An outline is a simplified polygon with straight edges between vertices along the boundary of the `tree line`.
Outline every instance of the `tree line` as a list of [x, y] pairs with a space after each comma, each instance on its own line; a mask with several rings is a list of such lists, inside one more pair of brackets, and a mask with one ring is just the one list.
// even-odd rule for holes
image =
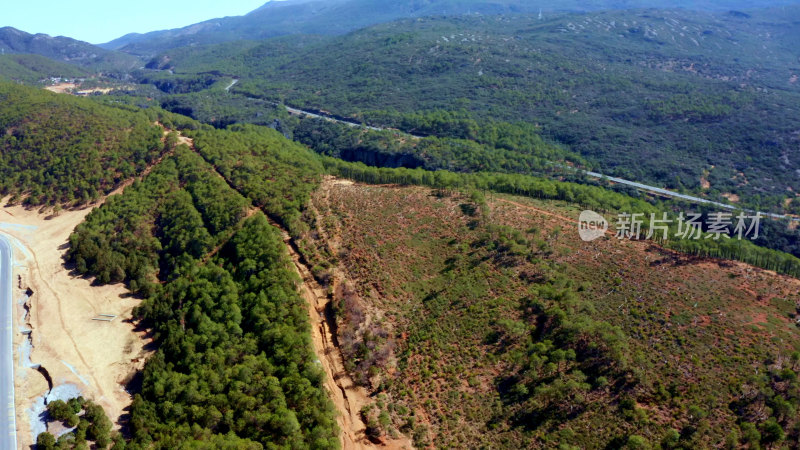
[[[312, 350], [306, 307], [296, 288], [297, 281], [280, 234], [261, 212], [247, 216], [253, 202], [282, 222], [293, 224], [318, 180], [321, 164], [308, 164], [297, 148], [274, 132], [248, 128], [228, 132], [200, 126], [193, 134], [200, 153], [219, 164], [219, 172], [202, 157], [181, 145], [145, 177], [89, 214], [70, 238], [69, 258], [80, 272], [96, 276], [99, 282], [127, 281], [131, 289], [146, 298], [133, 314], [153, 331], [159, 349], [145, 364], [141, 392], [136, 395], [131, 409], [130, 428], [134, 436], [126, 445], [131, 448], [173, 448], [186, 445], [245, 448], [337, 448], [339, 444], [333, 409], [322, 385], [323, 373]], [[220, 173], [227, 175], [247, 196], [230, 187]]]

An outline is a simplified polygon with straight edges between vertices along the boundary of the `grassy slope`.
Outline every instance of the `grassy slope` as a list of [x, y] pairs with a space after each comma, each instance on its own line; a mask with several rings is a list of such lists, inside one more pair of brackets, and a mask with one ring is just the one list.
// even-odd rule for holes
[[[326, 237], [341, 262], [342, 280], [334, 284], [339, 303], [340, 338], [346, 347], [355, 340], [352, 370], [379, 393], [378, 409], [366, 413], [379, 423], [379, 411], [385, 411], [392, 428], [414, 435], [418, 444], [430, 442], [437, 446], [473, 447], [480, 444], [511, 447], [571, 444], [591, 448], [622, 445], [633, 434], [657, 443], [671, 428], [682, 431], [683, 446], [708, 446], [723, 443], [742, 411], [729, 403], [742, 397], [754, 370], [764, 372], [769, 361], [796, 349], [798, 331], [793, 322], [800, 282], [739, 264], [687, 258], [646, 243], [621, 243], [612, 239], [586, 244], [579, 240], [570, 219], [579, 211], [564, 202], [541, 202], [504, 196], [490, 200], [490, 222], [507, 225], [528, 234], [539, 262], [510, 265], [500, 251], [479, 244], [482, 232], [463, 211], [470, 202], [462, 198], [437, 198], [427, 189], [330, 184], [314, 199], [319, 228], [311, 234]], [[526, 298], [538, 296], [538, 280], [552, 270], [561, 271], [579, 288], [582, 301], [595, 311], [594, 318], [619, 326], [628, 337], [631, 371], [640, 381], [632, 386], [611, 381], [604, 387], [595, 381], [583, 398], [568, 400], [576, 409], [557, 420], [524, 414], [529, 405], [513, 401], [509, 381], [517, 373], [519, 352], [524, 352], [529, 317], [525, 313]], [[358, 363], [365, 353], [379, 369], [371, 371]], [[702, 406], [709, 414], [703, 419], [692, 406]], [[358, 294], [347, 293], [346, 283]]]

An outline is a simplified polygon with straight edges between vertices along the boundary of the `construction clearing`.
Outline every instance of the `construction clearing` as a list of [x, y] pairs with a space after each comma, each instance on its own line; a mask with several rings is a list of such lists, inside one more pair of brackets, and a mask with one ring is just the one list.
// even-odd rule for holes
[[93, 285], [92, 280], [74, 274], [63, 264], [71, 232], [97, 204], [80, 210], [60, 211], [57, 215], [49, 211], [30, 210], [20, 206], [7, 206], [7, 197], [0, 208], [0, 230], [11, 238], [14, 250], [15, 309], [15, 377], [18, 442], [21, 448], [27, 448], [35, 442], [36, 424], [29, 420], [35, 413], [34, 405], [41, 407], [46, 396], [62, 391], [76, 393], [92, 399], [104, 408], [117, 428], [133, 398], [124, 388], [132, 375], [143, 366], [147, 353], [143, 346], [150, 341], [143, 331], [137, 331], [131, 319], [131, 311], [140, 301], [130, 295], [122, 284], [99, 286]]

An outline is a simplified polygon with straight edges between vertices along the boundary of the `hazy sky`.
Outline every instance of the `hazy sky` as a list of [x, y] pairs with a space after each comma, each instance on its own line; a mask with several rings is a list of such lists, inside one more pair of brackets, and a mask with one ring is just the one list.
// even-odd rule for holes
[[10, 26], [31, 33], [45, 33], [55, 36], [62, 35], [96, 44], [106, 42], [131, 32], [143, 32], [181, 27], [206, 20], [219, 17], [241, 15], [253, 10], [264, 4], [268, 0], [235, 0], [231, 2], [216, 0], [145, 0], [119, 1], [97, 0], [14, 0], [7, 3], [0, 15], [0, 26]]

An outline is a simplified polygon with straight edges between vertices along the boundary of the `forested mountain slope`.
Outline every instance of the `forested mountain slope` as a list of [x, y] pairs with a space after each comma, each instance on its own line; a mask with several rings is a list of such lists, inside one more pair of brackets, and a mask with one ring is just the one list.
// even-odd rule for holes
[[[134, 315], [153, 331], [157, 352], [146, 364], [131, 410], [129, 447], [337, 448], [337, 425], [308, 336], [308, 318], [279, 232], [266, 216], [289, 231], [309, 267], [334, 300], [338, 342], [350, 373], [375, 393], [374, 404], [361, 411], [370, 437], [379, 441], [384, 433], [405, 433], [420, 446], [474, 446], [482, 442], [508, 447], [636, 445], [661, 442], [664, 447], [713, 445], [726, 442], [765, 446], [797, 438], [796, 326], [796, 281], [743, 266], [714, 278], [704, 259], [676, 254], [651, 242], [631, 243], [608, 239], [589, 245], [575, 238], [573, 218], [580, 206], [610, 213], [620, 210], [650, 212], [655, 208], [645, 201], [598, 188], [521, 176], [380, 169], [323, 158], [265, 127], [234, 125], [222, 131], [161, 110], [129, 110], [6, 84], [2, 129], [24, 128], [44, 110], [69, 112], [75, 119], [49, 122], [60, 135], [52, 141], [84, 153], [82, 123], [102, 132], [104, 122], [90, 122], [93, 111], [149, 129], [159, 152], [170, 151], [142, 178], [89, 214], [70, 238], [69, 261], [78, 272], [95, 277], [98, 283], [123, 282], [144, 299]], [[429, 184], [437, 189], [362, 186], [319, 184], [325, 171], [381, 183]], [[794, 258], [742, 244], [758, 258], [795, 271], [800, 266]], [[665, 268], [656, 279], [595, 256], [600, 252], [640, 266]], [[710, 345], [738, 324], [749, 327], [747, 335], [723, 348]], [[164, 140], [155, 120], [190, 137], [193, 148], [177, 144], [174, 133]], [[484, 196], [493, 190], [512, 191], [549, 200]], [[687, 281], [692, 263], [699, 265], [701, 288]], [[15, 148], [14, 153], [42, 159], [36, 146]], [[735, 246], [702, 242], [720, 255]], [[688, 339], [684, 337], [691, 322], [707, 322]], [[718, 316], [721, 298], [732, 300], [725, 308], [730, 317]], [[646, 291], [648, 299], [630, 298], [633, 288]], [[45, 158], [30, 167], [60, 166]], [[671, 282], [669, 292], [656, 287], [664, 280]], [[653, 326], [670, 340], [657, 341]], [[90, 180], [99, 192], [103, 178]], [[63, 174], [53, 179], [67, 186]]]
[[11, 202], [23, 201], [31, 205], [75, 205], [90, 202], [111, 191], [122, 182], [141, 172], [165, 151], [162, 141], [163, 129], [154, 123], [156, 117], [139, 110], [124, 109], [101, 105], [91, 100], [56, 94], [7, 82], [0, 82], [0, 195], [12, 195]]
[[90, 74], [79, 67], [55, 61], [43, 56], [30, 54], [6, 54], [0, 56], [0, 76], [9, 80], [29, 84], [36, 84], [51, 77], [57, 77], [74, 78], [85, 77]]
[[431, 15], [458, 15], [470, 13], [492, 14], [514, 12], [534, 12], [538, 7], [526, 1], [514, 0], [468, 0], [454, 1], [450, 0], [400, 1], [356, 0], [303, 1], [270, 2], [244, 16], [215, 19], [179, 29], [153, 32], [140, 35], [127, 35], [103, 45], [104, 48], [116, 49], [133, 54], [148, 56], [165, 49], [240, 40], [256, 40], [291, 34], [321, 34], [325, 35], [340, 34], [360, 28], [405, 17], [419, 17]]
[[612, 0], [577, 1], [571, 0], [552, 2], [540, 0], [300, 0], [291, 1], [271, 1], [244, 16], [218, 18], [181, 28], [140, 34], [136, 33], [129, 34], [102, 45], [102, 47], [144, 56], [150, 56], [166, 49], [241, 40], [255, 40], [278, 36], [308, 33], [328, 35], [341, 34], [364, 27], [405, 18], [434, 16], [491, 15], [510, 13], [534, 13], [541, 11], [546, 15], [566, 11], [585, 11], [609, 9], [656, 8], [684, 8], [698, 10], [720, 10], [760, 8], [792, 1], [769, 1], [747, 2], [736, 0], [673, 1], [655, 0], [622, 1]]
[[255, 46], [248, 44], [236, 52], [236, 46], [177, 49], [153, 60], [152, 67], [171, 68], [178, 73], [213, 72], [242, 78], [231, 91], [286, 102], [294, 106], [323, 110], [422, 134], [420, 113], [441, 111], [463, 111], [463, 117], [479, 120], [522, 121], [541, 125], [543, 135], [568, 146], [603, 172], [671, 188], [698, 192], [724, 201], [722, 194], [738, 194], [748, 205], [778, 209], [800, 189], [796, 131], [800, 128], [796, 111], [800, 95], [796, 46], [798, 9], [787, 7], [784, 11], [710, 14], [679, 11], [601, 12], [539, 20], [536, 15], [409, 20], [373, 27], [321, 41], [281, 38]]
[[62, 36], [54, 37], [44, 34], [32, 34], [10, 27], [2, 27], [0, 31], [0, 54], [35, 54], [47, 57], [53, 60], [79, 66], [94, 71], [100, 71], [121, 74], [138, 67], [138, 58], [121, 53], [104, 49], [85, 42]]
[[[89, 99], [56, 94], [11, 83], [0, 83], [0, 117], [2, 194], [32, 206], [71, 207], [93, 201], [136, 176], [148, 173], [88, 215], [70, 240], [71, 269], [95, 276], [98, 283], [126, 281], [131, 291], [145, 298], [135, 317], [152, 330], [159, 349], [146, 365], [129, 418], [122, 420], [131, 431], [131, 448], [173, 448], [190, 444], [242, 448], [337, 448], [339, 443], [333, 408], [322, 387], [322, 372], [310, 347], [307, 308], [296, 290], [296, 277], [279, 232], [257, 207], [292, 229], [299, 224], [300, 206], [306, 202], [323, 169], [310, 152], [267, 129], [240, 128], [228, 132], [209, 129], [196, 130], [193, 135], [200, 150], [218, 169], [185, 145], [177, 146], [177, 134], [165, 135], [164, 127], [200, 128], [198, 123], [154, 108], [149, 110], [108, 106]], [[87, 437], [86, 429], [66, 433], [58, 439], [67, 448], [80, 447]], [[228, 167], [241, 175], [240, 188], [250, 199], [231, 188], [217, 171]]]
[[[177, 448], [187, 446], [209, 446], [215, 448], [337, 448], [339, 443], [332, 406], [322, 386], [323, 374], [310, 347], [308, 316], [280, 234], [252, 204], [289, 223], [315, 184], [314, 169], [320, 167], [303, 151], [267, 130], [240, 130], [236, 133], [204, 129], [194, 136], [208, 158], [219, 158], [220, 168], [230, 157], [245, 162], [236, 169], [257, 176], [246, 185], [259, 190], [250, 200], [231, 187], [204, 158], [182, 144], [146, 176], [90, 214], [70, 238], [70, 257], [78, 271], [97, 276], [99, 282], [128, 281], [131, 290], [146, 297], [134, 315], [154, 331], [158, 349], [145, 366], [141, 389], [131, 407], [132, 448]], [[269, 174], [278, 175], [270, 182]]]
[[[369, 391], [371, 404], [360, 410], [368, 439], [377, 444], [403, 434], [419, 448], [795, 448], [800, 440], [800, 258], [764, 247], [800, 252], [797, 230], [781, 222], [764, 223], [759, 245], [730, 233], [698, 239], [677, 239], [678, 220], [650, 239], [615, 239], [614, 219], [621, 213], [641, 213], [643, 231], [662, 214], [688, 206], [584, 177], [573, 165], [718, 199], [736, 198], [748, 207], [800, 212], [800, 163], [799, 8], [774, 12], [648, 10], [547, 14], [540, 19], [537, 3], [520, 0], [414, 0], [390, 3], [373, 0], [294, 1], [268, 4], [249, 15], [115, 42], [132, 53], [149, 54], [177, 44], [189, 46], [159, 53], [135, 74], [140, 90], [88, 100], [0, 82], [0, 195], [31, 206], [78, 207], [126, 185], [85, 217], [69, 238], [66, 267], [101, 284], [122, 283], [141, 301], [132, 316], [153, 335], [153, 354], [129, 388], [134, 398], [124, 425], [126, 448], [326, 449], [340, 446], [336, 412], [326, 392], [323, 367], [311, 344], [309, 315], [287, 249], [290, 245], [326, 308], [311, 318], [332, 333], [327, 349], [339, 352], [348, 376]], [[5, 40], [20, 48], [59, 55], [96, 70], [104, 61], [57, 37], [56, 47], [38, 47], [45, 40], [5, 29]], [[611, 219], [612, 229], [591, 243], [578, 238], [576, 217], [588, 208]], [[33, 57], [0, 58], [0, 68], [23, 79], [59, 69]], [[382, 130], [289, 115], [282, 103], [386, 127]], [[86, 429], [77, 428], [59, 438], [65, 448], [85, 446]], [[256, 42], [231, 40], [312, 31], [334, 35], [291, 35]], [[734, 1], [703, 3], [697, 7], [745, 6]], [[476, 13], [449, 18], [417, 16], [464, 12]], [[399, 18], [403, 19], [352, 32], [351, 28]], [[584, 5], [626, 6], [625, 1]]]

